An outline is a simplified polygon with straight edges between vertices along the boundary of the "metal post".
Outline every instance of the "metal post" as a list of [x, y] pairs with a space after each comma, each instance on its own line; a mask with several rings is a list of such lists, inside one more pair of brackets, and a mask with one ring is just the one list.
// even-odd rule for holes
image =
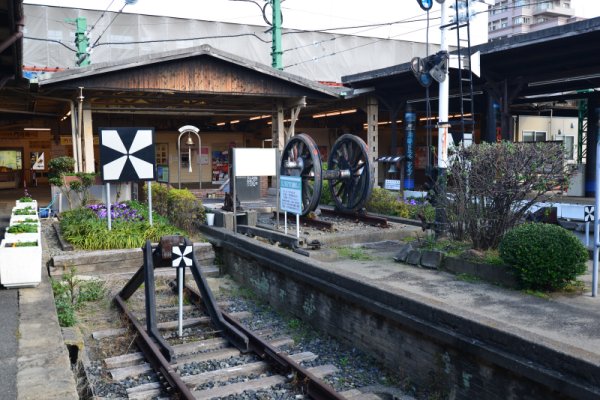
[[148, 183], [148, 204], [149, 218], [149, 222], [150, 226], [153, 226], [152, 204], [152, 181], [147, 181]]
[[271, 0], [272, 4], [272, 42], [273, 40], [272, 49], [272, 67], [282, 70], [283, 69], [282, 62], [282, 36], [281, 27], [282, 23], [281, 14], [281, 0]]
[[287, 236], [288, 231], [287, 233], [288, 228], [287, 227], [287, 211], [284, 211], [284, 232]]
[[296, 214], [296, 236], [299, 240], [300, 234], [300, 225], [299, 214]]
[[[446, 188], [445, 184], [448, 153], [448, 119], [449, 97], [449, 76], [447, 68], [446, 71], [446, 79], [439, 84], [438, 132], [438, 175], [437, 184], [439, 189], [438, 194], [443, 200], [446, 196]], [[436, 202], [435, 227], [436, 236], [443, 236], [446, 229], [446, 215], [443, 202], [438, 199]], [[448, 51], [448, 45], [446, 37], [446, 32], [448, 21], [448, 5], [450, 2], [441, 3], [441, 30], [440, 51]]]
[[279, 149], [277, 149], [276, 152], [276, 159], [277, 163], [276, 170], [276, 180], [277, 178], [276, 187], [276, 228], [278, 231], [279, 227], [279, 223], [280, 207], [279, 201], [280, 197], [280, 175], [281, 157], [281, 153]]
[[108, 229], [110, 232], [111, 228], [111, 202], [110, 183], [106, 181], [106, 199], [107, 213]]
[[595, 197], [594, 220], [594, 236], [593, 269], [592, 294], [592, 297], [596, 297], [598, 288], [598, 262], [600, 242], [599, 222], [600, 220], [596, 215], [600, 209], [600, 197], [599, 193], [600, 183], [600, 157], [597, 156], [600, 154], [600, 142], [598, 142], [596, 149], [596, 165], [595, 188]]
[[178, 312], [178, 329], [179, 337], [183, 337], [183, 288], [184, 284], [183, 281], [184, 271], [185, 267], [177, 267], [178, 281], [178, 299], [179, 303]]
[[235, 148], [231, 148], [232, 154], [231, 174], [230, 183], [233, 205], [233, 228], [234, 234], [237, 233], [237, 205], [236, 198], [237, 200], [236, 193], [236, 177], [235, 154]]
[[590, 223], [588, 220], [585, 225], [585, 243], [587, 248], [589, 248], [589, 233]]

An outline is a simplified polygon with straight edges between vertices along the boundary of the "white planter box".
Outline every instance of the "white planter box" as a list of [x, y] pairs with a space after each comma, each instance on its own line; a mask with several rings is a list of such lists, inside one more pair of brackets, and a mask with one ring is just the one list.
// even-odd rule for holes
[[7, 288], [30, 287], [36, 286], [41, 282], [42, 260], [42, 248], [39, 241], [37, 246], [17, 247], [5, 247], [7, 240], [3, 240], [0, 244], [0, 283]]
[[16, 215], [12, 214], [10, 220], [10, 225], [23, 222], [27, 220], [33, 220], [30, 222], [35, 223], [39, 223], [39, 219], [37, 214], [35, 215]]
[[30, 202], [22, 202], [18, 200], [16, 200], [16, 203], [15, 208], [19, 209], [22, 208], [31, 207], [35, 209], [36, 210], [38, 209], [38, 205], [36, 200], [34, 200]]
[[30, 233], [12, 233], [6, 232], [4, 236], [6, 242], [32, 242], [37, 241], [39, 244], [40, 242], [41, 235], [38, 227], [38, 232]]

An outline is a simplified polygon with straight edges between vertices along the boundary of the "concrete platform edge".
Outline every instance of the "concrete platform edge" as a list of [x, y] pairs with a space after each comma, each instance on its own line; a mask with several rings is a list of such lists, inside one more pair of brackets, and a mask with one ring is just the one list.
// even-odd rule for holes
[[386, 317], [391, 318], [436, 341], [451, 345], [461, 350], [518, 373], [543, 385], [573, 398], [597, 398], [600, 394], [600, 385], [587, 379], [600, 373], [600, 366], [593, 361], [594, 355], [587, 355], [579, 349], [525, 332], [504, 329], [495, 325], [492, 320], [488, 321], [468, 315], [457, 315], [452, 309], [412, 294], [402, 293], [391, 293], [356, 280], [351, 277], [338, 275], [329, 271], [320, 263], [274, 247], [266, 247], [251, 239], [220, 229], [212, 229], [213, 238], [227, 250], [258, 261], [269, 268], [281, 271], [292, 278], [306, 282], [311, 286], [336, 295]]

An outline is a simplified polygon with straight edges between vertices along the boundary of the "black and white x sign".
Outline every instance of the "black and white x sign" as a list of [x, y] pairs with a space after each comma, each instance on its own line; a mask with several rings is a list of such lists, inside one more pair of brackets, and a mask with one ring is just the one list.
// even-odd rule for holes
[[594, 206], [584, 206], [584, 221], [586, 222], [590, 221], [594, 221]]
[[192, 254], [192, 246], [188, 246], [182, 245], [184, 246], [174, 246], [172, 249], [172, 267], [179, 268], [177, 267], [192, 266], [191, 252]]
[[118, 128], [100, 128], [100, 154], [102, 177], [104, 182], [122, 182], [142, 180], [155, 180], [155, 153], [154, 132], [154, 128], [142, 128], [120, 127]]

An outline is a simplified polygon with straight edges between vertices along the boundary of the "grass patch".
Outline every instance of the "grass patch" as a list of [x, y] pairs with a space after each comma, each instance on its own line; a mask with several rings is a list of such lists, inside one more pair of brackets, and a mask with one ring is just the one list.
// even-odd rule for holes
[[482, 280], [480, 278], [471, 274], [466, 273], [463, 273], [456, 275], [457, 279], [465, 282], [474, 283], [479, 282]]
[[524, 290], [523, 292], [526, 294], [540, 298], [548, 300], [550, 298], [549, 294], [538, 290], [528, 289]]
[[373, 260], [373, 257], [362, 248], [354, 247], [341, 247], [336, 249], [338, 255], [343, 258], [348, 258], [352, 260], [359, 261], [366, 261]]

